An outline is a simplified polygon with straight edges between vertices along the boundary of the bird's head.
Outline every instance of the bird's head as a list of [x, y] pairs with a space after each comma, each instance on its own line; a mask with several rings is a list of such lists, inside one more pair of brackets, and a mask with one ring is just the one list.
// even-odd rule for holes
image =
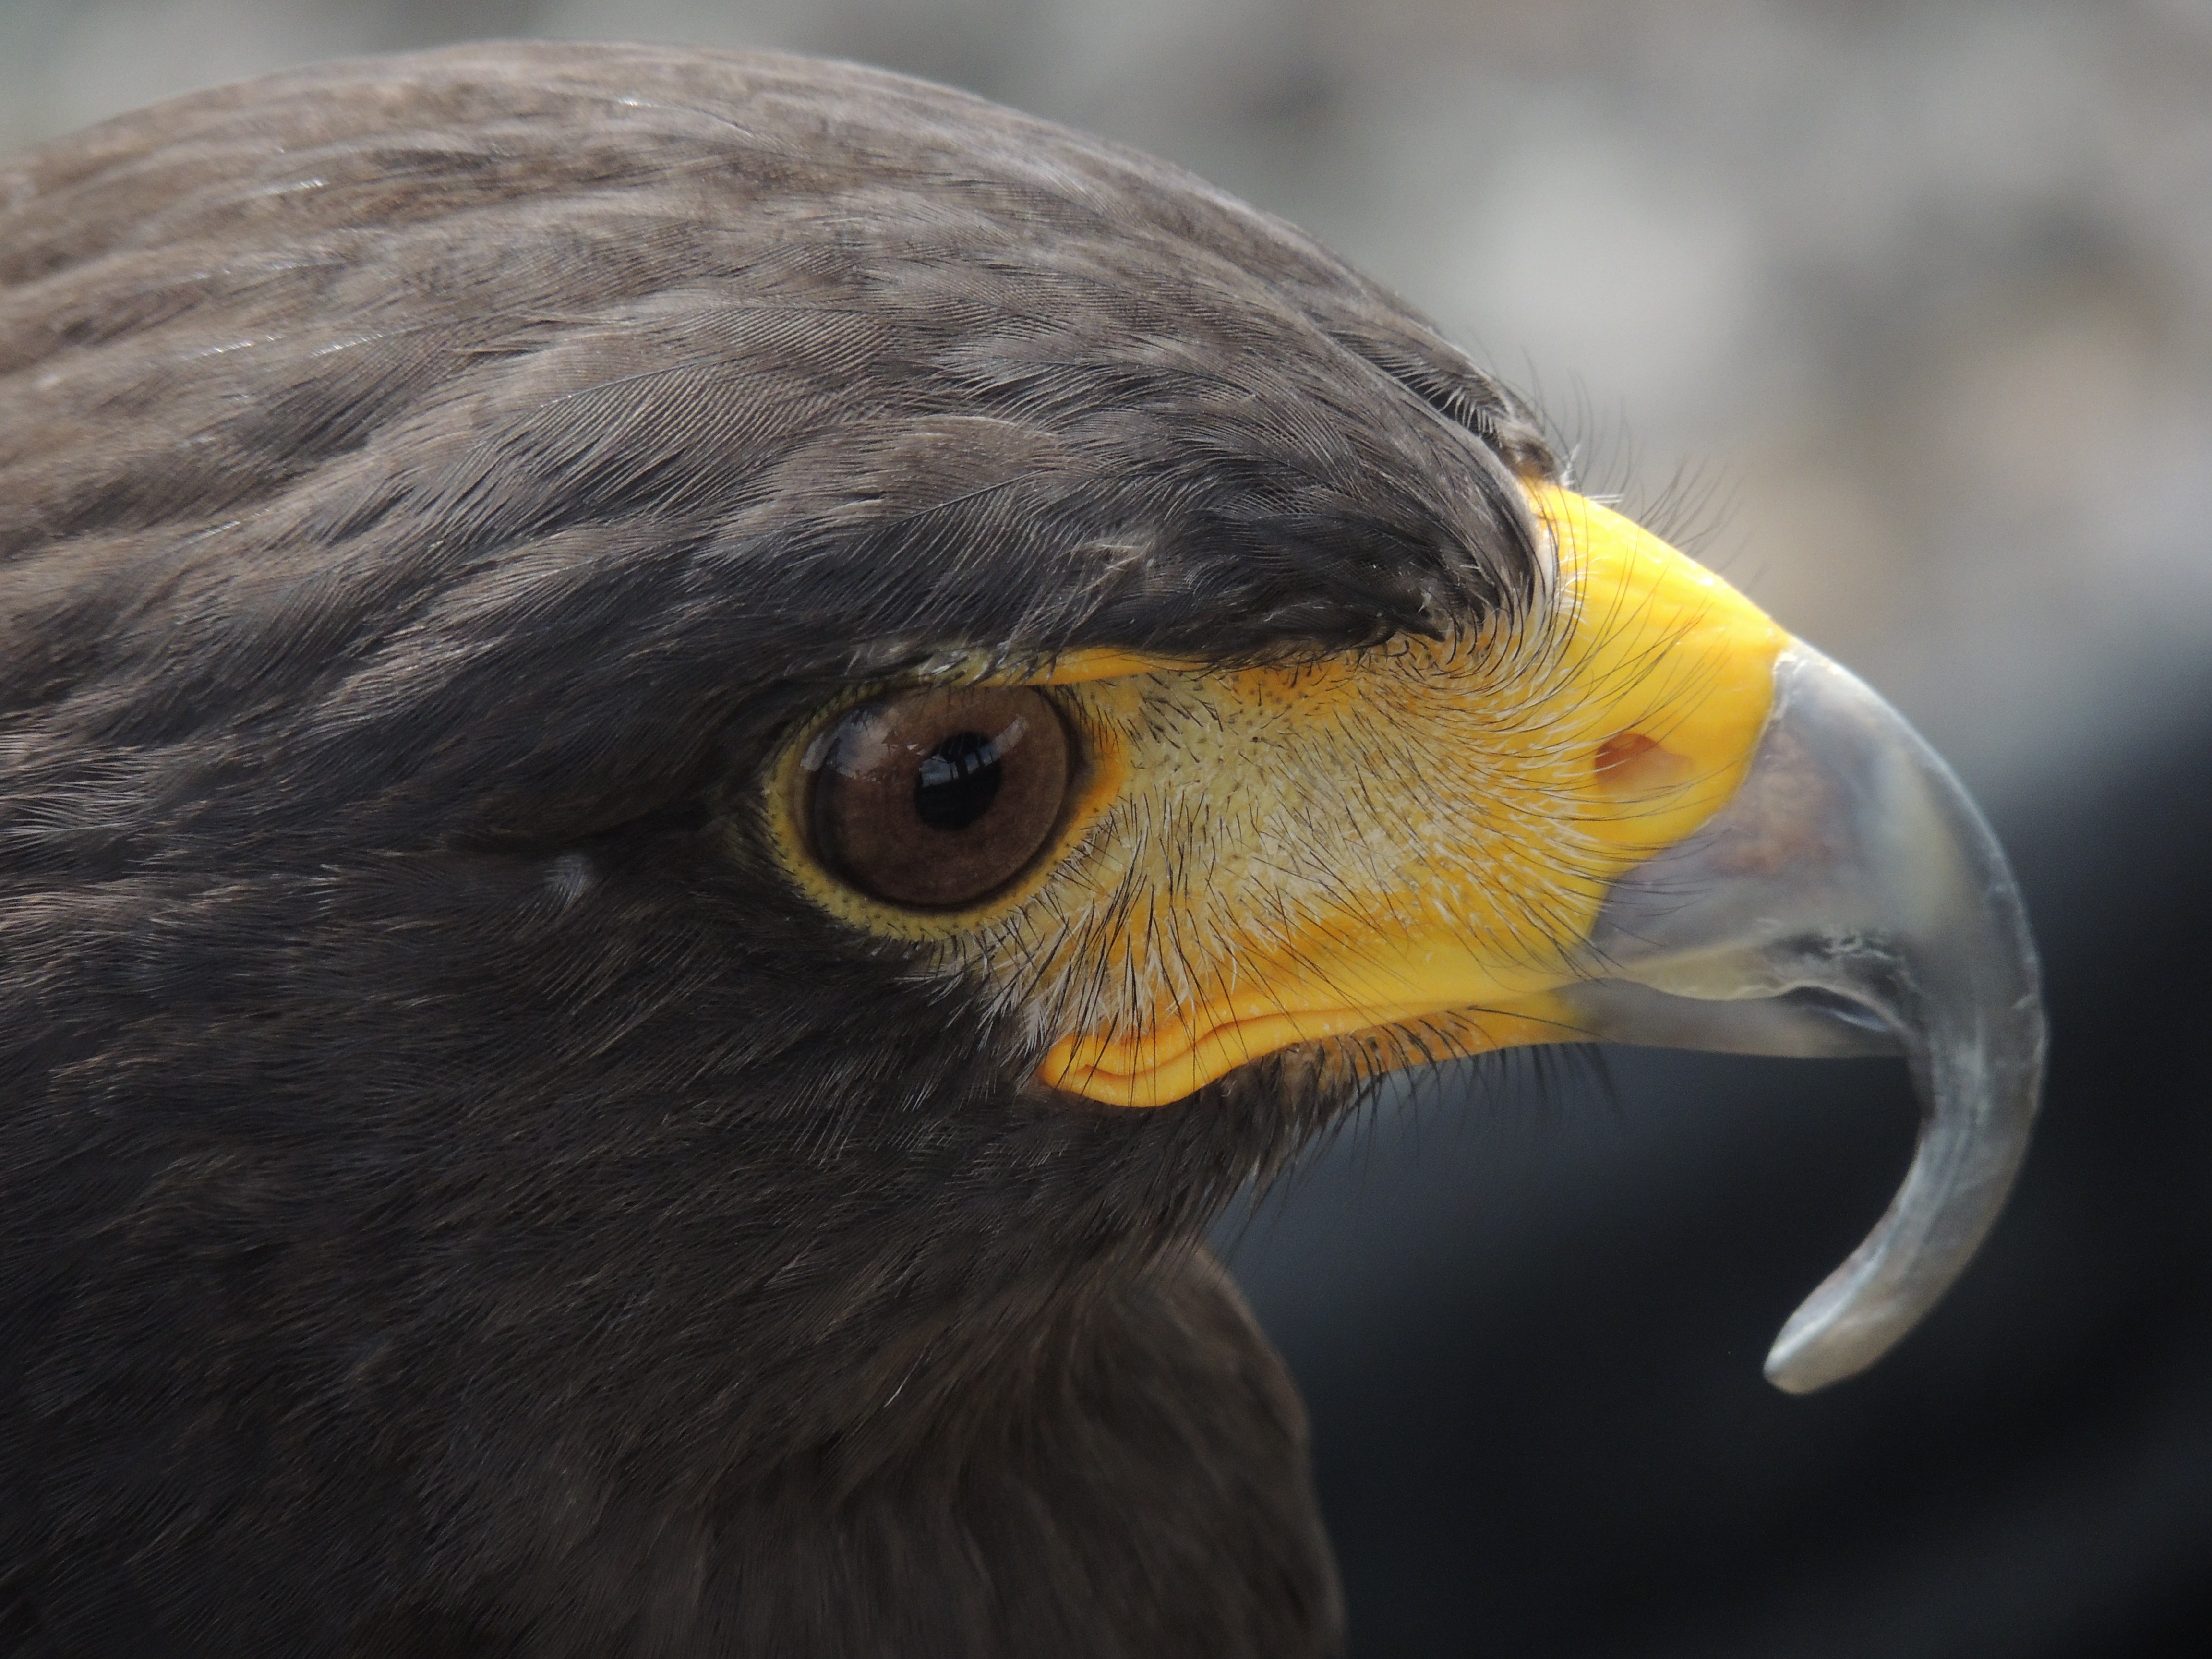
[[[98, 1284], [37, 1316], [200, 1333], [160, 1386], [373, 1402], [379, 1424], [465, 1415], [488, 1445], [550, 1385], [618, 1446], [662, 1435], [820, 1432], [961, 1380], [1166, 1249], [1391, 1070], [1510, 1045], [1609, 1037], [1789, 1054], [1905, 1052], [1929, 1107], [1918, 1162], [1891, 1213], [1777, 1346], [1776, 1380], [1808, 1388], [1867, 1364], [1929, 1306], [1989, 1225], [2025, 1139], [2042, 1043], [2032, 955], [2001, 855], [1948, 772], [1873, 695], [1681, 554], [1565, 486], [1528, 410], [1404, 308], [1294, 231], [1153, 161], [949, 93], [866, 71], [767, 57], [512, 47], [306, 72], [116, 122], [0, 173], [0, 726], [9, 1202], [44, 1272]], [[129, 1377], [40, 1383], [122, 1403]]]

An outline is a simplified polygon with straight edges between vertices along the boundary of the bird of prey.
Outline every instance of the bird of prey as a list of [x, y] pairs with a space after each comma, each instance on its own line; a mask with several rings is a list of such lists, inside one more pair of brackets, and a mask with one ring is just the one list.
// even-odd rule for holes
[[1532, 411], [1400, 303], [1292, 228], [1147, 157], [914, 80], [776, 55], [514, 44], [309, 70], [186, 98], [47, 145], [0, 172], [0, 1653], [47, 1656], [1303, 1656], [1335, 1650], [1342, 1621], [1293, 1390], [1202, 1240], [1211, 1218], [1401, 1068], [1512, 1045], [1605, 1038], [1796, 1054], [1903, 1052], [1928, 1109], [1912, 1171], [1875, 1232], [1784, 1329], [1769, 1374], [1804, 1390], [1869, 1364], [1930, 1305], [1990, 1224], [2027, 1139], [2043, 1048], [2033, 953], [2001, 853], [1944, 767], [1873, 693], [1676, 550], [1571, 488]]

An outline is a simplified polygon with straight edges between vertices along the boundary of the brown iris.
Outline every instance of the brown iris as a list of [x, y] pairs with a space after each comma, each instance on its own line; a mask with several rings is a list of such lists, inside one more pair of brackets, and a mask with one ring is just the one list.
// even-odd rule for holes
[[970, 688], [903, 692], [853, 710], [832, 732], [813, 765], [811, 820], [817, 854], [842, 879], [873, 897], [914, 908], [956, 908], [986, 898], [1030, 864], [1061, 818], [1074, 769], [1067, 731], [1050, 700], [1032, 688]]

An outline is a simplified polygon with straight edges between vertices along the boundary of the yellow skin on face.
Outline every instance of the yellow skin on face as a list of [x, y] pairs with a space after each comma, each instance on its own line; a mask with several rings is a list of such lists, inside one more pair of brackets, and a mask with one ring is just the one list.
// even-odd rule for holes
[[803, 736], [774, 780], [779, 842], [793, 872], [833, 910], [875, 932], [935, 945], [944, 969], [980, 975], [1044, 1051], [1040, 1081], [1115, 1107], [1148, 1107], [1178, 1099], [1252, 1059], [1298, 1043], [1380, 1030], [1402, 1036], [1408, 1060], [1576, 1037], [1547, 993], [1603, 969], [1585, 943], [1609, 883], [1651, 854], [1691, 833], [1731, 797], [1748, 768], [1772, 697], [1772, 665], [1788, 637], [1726, 583], [1620, 515], [1567, 491], [1541, 486], [1530, 497], [1557, 556], [1554, 575], [1532, 611], [1443, 643], [1409, 638], [1295, 665], [1228, 671], [1088, 652], [1018, 678], [1053, 685], [1091, 760], [1066, 823], [1028, 876], [977, 909], [943, 915], [902, 911], [843, 889], [811, 862], [800, 830]]

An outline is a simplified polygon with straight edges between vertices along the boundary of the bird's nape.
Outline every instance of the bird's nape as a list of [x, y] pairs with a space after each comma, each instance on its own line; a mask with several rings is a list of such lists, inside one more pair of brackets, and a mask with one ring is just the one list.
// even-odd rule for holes
[[1565, 489], [1530, 410], [1416, 317], [1297, 232], [1151, 160], [919, 82], [774, 55], [507, 45], [300, 71], [128, 116], [0, 168], [0, 1198], [10, 1216], [0, 1322], [0, 1638], [36, 1652], [1320, 1654], [1340, 1623], [1295, 1395], [1200, 1241], [1239, 1186], [1276, 1171], [1384, 1069], [1513, 1043], [1607, 1036], [1803, 1054], [1902, 1048], [1931, 1108], [1920, 1159], [1884, 1227], [1784, 1334], [1776, 1380], [1812, 1387], [1867, 1364], [1929, 1307], [1994, 1218], [2032, 1117], [2042, 1042], [2033, 953], [2001, 854], [1954, 781], [1878, 699], [1677, 552]]

